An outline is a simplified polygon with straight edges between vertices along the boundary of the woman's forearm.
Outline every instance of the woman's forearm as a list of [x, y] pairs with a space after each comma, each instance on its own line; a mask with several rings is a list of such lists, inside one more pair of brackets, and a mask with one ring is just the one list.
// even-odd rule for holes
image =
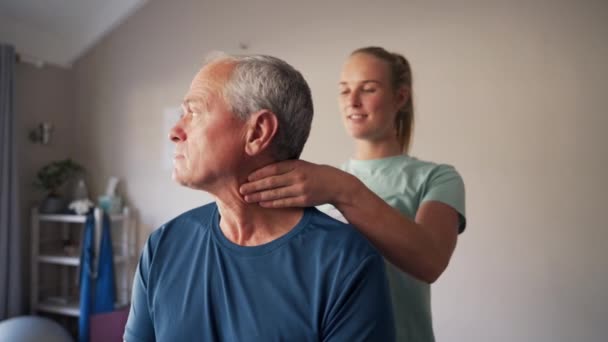
[[392, 207], [366, 187], [360, 180], [350, 174], [348, 179], [342, 186], [343, 190], [338, 192], [333, 205], [342, 213], [346, 219], [371, 241], [389, 261], [403, 271], [427, 283], [432, 283], [439, 277], [446, 267], [452, 251], [445, 251], [434, 232], [408, 218]]

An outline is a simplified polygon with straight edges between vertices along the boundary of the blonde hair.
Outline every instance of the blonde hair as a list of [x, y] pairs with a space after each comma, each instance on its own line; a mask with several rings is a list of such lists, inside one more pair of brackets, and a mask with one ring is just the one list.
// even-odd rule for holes
[[412, 91], [412, 74], [410, 64], [406, 58], [400, 54], [390, 52], [381, 47], [370, 46], [358, 49], [352, 52], [351, 56], [361, 53], [370, 55], [386, 62], [388, 65], [393, 88], [395, 91], [404, 85], [408, 90], [408, 97], [407, 101], [404, 105], [397, 113], [395, 120], [395, 126], [397, 133], [397, 137], [402, 149], [402, 153], [408, 153], [411, 143], [413, 133], [414, 117]]

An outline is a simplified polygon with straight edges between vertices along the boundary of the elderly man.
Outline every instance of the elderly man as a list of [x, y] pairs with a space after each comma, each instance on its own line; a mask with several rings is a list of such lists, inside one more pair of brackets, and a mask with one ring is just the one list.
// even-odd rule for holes
[[209, 62], [196, 75], [184, 100], [184, 114], [169, 134], [175, 144], [174, 179], [182, 185], [211, 193], [217, 201], [189, 211], [168, 222], [151, 234], [143, 250], [134, 280], [131, 309], [125, 333], [125, 341], [389, 341], [394, 339], [394, 324], [382, 257], [356, 230], [323, 214], [314, 208], [298, 209], [270, 209], [246, 203], [237, 190], [252, 171], [275, 161], [298, 158], [309, 135], [313, 112], [310, 90], [302, 75], [285, 62], [270, 56], [225, 56]]

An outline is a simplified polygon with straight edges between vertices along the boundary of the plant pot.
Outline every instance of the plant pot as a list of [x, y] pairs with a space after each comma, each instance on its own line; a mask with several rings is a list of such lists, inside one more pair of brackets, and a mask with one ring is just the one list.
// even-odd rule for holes
[[64, 198], [54, 196], [50, 196], [45, 198], [42, 202], [39, 207], [39, 213], [52, 214], [61, 213], [65, 212], [66, 208], [66, 202]]

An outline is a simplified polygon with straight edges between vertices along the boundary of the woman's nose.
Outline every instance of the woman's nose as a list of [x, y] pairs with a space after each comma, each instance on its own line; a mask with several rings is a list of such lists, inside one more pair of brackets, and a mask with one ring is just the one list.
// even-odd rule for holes
[[351, 91], [348, 97], [348, 104], [353, 107], [356, 107], [354, 108], [360, 107], [361, 103], [360, 95], [358, 91]]

